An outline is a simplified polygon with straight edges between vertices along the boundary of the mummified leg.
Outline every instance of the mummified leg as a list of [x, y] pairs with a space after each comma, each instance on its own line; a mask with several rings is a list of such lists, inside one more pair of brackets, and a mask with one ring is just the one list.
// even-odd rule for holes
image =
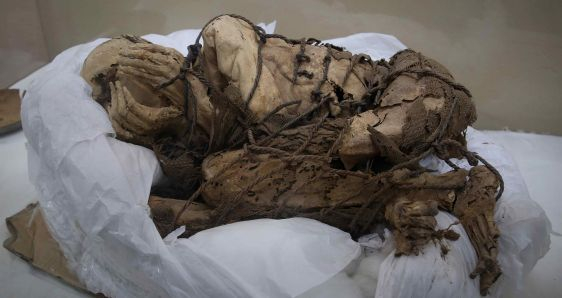
[[470, 238], [472, 244], [476, 251], [478, 258], [478, 262], [475, 269], [471, 274], [472, 279], [480, 275], [480, 290], [482, 295], [486, 295], [491, 286], [501, 274], [501, 270], [497, 261], [498, 248], [497, 239], [500, 234], [494, 221], [495, 196], [499, 184], [498, 177], [484, 166], [478, 166], [471, 169], [466, 188], [459, 195], [453, 211], [454, 215], [458, 217]]
[[404, 196], [413, 201], [419, 198], [431, 199], [437, 201], [435, 205], [450, 206], [454, 197], [449, 194], [465, 186], [466, 171], [462, 170], [436, 175], [429, 173], [420, 174], [407, 169], [394, 170], [380, 175], [369, 173], [348, 171], [332, 168], [328, 157], [324, 156], [300, 154], [294, 155], [278, 149], [250, 145], [247, 149], [216, 154], [207, 158], [202, 166], [204, 182], [201, 193], [206, 203], [217, 208], [217, 213], [225, 213], [225, 218], [219, 224], [251, 217], [283, 217], [304, 216], [314, 218], [336, 226], [355, 235], [367, 233], [377, 218], [382, 218], [386, 202], [393, 198]]
[[252, 88], [257, 70], [257, 61], [259, 42], [259, 37], [249, 23], [241, 19], [234, 18], [226, 15], [220, 16], [210, 22], [202, 31], [202, 37], [204, 41], [204, 46], [202, 50], [200, 63], [205, 72], [205, 74], [214, 87], [220, 90], [224, 90], [229, 83], [234, 84], [240, 91], [243, 98], [247, 98]]
[[276, 151], [264, 152], [259, 148], [249, 146], [247, 154], [242, 150], [231, 151], [210, 156], [204, 161], [202, 168], [204, 183], [202, 190], [202, 197], [208, 205], [221, 209], [229, 207], [234, 217], [244, 217], [258, 210], [264, 211], [263, 215], [270, 215], [265, 211], [272, 211], [280, 208], [305, 212], [327, 208], [339, 203], [342, 208], [358, 207], [380, 186], [375, 182], [367, 183], [373, 176], [365, 174], [338, 170], [330, 168], [329, 158], [319, 156], [283, 154], [280, 150]]

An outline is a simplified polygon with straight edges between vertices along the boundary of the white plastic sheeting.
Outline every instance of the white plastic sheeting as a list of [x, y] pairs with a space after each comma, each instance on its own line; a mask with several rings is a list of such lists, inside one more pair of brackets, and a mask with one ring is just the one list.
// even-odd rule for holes
[[[505, 185], [505, 190], [502, 197], [497, 204], [495, 212], [495, 219], [500, 231], [498, 260], [503, 271], [502, 275], [491, 289], [491, 296], [501, 297], [505, 289], [515, 289], [522, 284], [524, 275], [528, 273], [540, 258], [548, 251], [550, 243], [550, 223], [541, 207], [531, 199], [523, 179], [515, 163], [507, 151], [479, 131], [469, 128], [467, 133], [468, 149], [477, 152], [501, 172]], [[470, 297], [479, 296], [478, 279], [472, 280], [467, 276], [476, 267], [476, 255], [464, 230], [458, 225], [453, 227], [461, 236], [458, 241], [448, 242], [451, 249], [446, 257], [442, 257], [438, 246], [430, 245], [424, 251], [422, 261], [413, 256], [396, 258], [392, 255], [383, 262], [378, 283], [378, 289], [382, 288], [386, 290], [377, 291], [377, 297], [453, 297], [457, 296]], [[429, 158], [422, 163], [441, 172], [451, 170], [445, 163], [434, 158]], [[437, 217], [439, 227], [444, 229], [457, 220], [447, 213], [440, 213]], [[469, 168], [467, 161], [457, 162], [460, 167]], [[424, 273], [415, 269], [422, 267]]]
[[[304, 293], [309, 297], [373, 296], [377, 283], [376, 297], [424, 297], [477, 296], [477, 282], [467, 277], [475, 264], [476, 256], [462, 228], [454, 227], [462, 235], [459, 241], [449, 243], [452, 249], [444, 259], [436, 246], [428, 246], [421, 256], [395, 258], [391, 253], [391, 240], [383, 243], [360, 262], [356, 271], [349, 264], [360, 255], [360, 246], [345, 233], [316, 221], [305, 219], [261, 220], [238, 223], [204, 231], [188, 239], [176, 239], [177, 232], [161, 240], [149, 216], [147, 201], [151, 185], [156, 182], [161, 174], [156, 159], [150, 150], [113, 139], [113, 130], [104, 110], [89, 97], [90, 89], [79, 75], [82, 62], [92, 49], [105, 39], [67, 49], [39, 72], [27, 90], [22, 107], [23, 128], [28, 140], [29, 170], [31, 180], [37, 189], [46, 220], [74, 271], [90, 290], [114, 297], [294, 297]], [[501, 231], [499, 260], [505, 272], [492, 292], [498, 296], [505, 284], [516, 285], [548, 248], [550, 226], [542, 210], [529, 197], [523, 182], [513, 162], [502, 149], [495, 146], [472, 129], [469, 134], [469, 148], [479, 152], [500, 169], [506, 181], [506, 191], [496, 210], [496, 218]], [[330, 41], [352, 51], [369, 53], [375, 59], [388, 57], [405, 46], [392, 36], [372, 33], [365, 33]], [[187, 45], [193, 42], [199, 30], [184, 30], [166, 36], [154, 35], [145, 36], [149, 41], [175, 48], [185, 54]], [[452, 216], [441, 212], [438, 216], [439, 226], [445, 227], [455, 220]], [[433, 160], [434, 167], [444, 170], [446, 166]], [[265, 29], [271, 33], [275, 24], [269, 24]]]
[[[24, 131], [28, 140], [29, 170], [32, 183], [36, 186], [47, 221], [73, 269], [89, 289], [113, 297], [286, 297], [295, 296], [327, 280], [343, 268], [360, 253], [359, 245], [350, 239], [349, 235], [331, 227], [307, 219], [264, 220], [229, 226], [207, 231], [189, 239], [161, 239], [149, 217], [147, 202], [150, 188], [159, 176], [158, 163], [151, 150], [112, 139], [113, 130], [104, 110], [89, 97], [90, 89], [79, 75], [81, 65], [88, 53], [104, 40], [100, 40], [69, 49], [60, 55], [36, 77], [27, 90], [22, 109]], [[176, 39], [152, 35], [146, 36], [149, 40], [170, 46], [186, 45], [194, 40], [197, 30], [188, 30], [173, 34]]]
[[[480, 297], [478, 279], [470, 279], [469, 275], [476, 266], [476, 254], [464, 229], [459, 225], [455, 225], [451, 227], [462, 236], [456, 241], [446, 241], [449, 251], [447, 255], [443, 256], [439, 245], [429, 244], [420, 256], [407, 256], [395, 257], [393, 253], [393, 241], [387, 231], [385, 241], [381, 241], [377, 235], [372, 235], [375, 241], [368, 241], [369, 236], [359, 240], [369, 251], [358, 260], [360, 266], [354, 271], [346, 270], [348, 277], [357, 282], [348, 286], [348, 292], [355, 288], [361, 289], [366, 297], [473, 297]], [[488, 136], [470, 127], [467, 132], [468, 149], [477, 152], [500, 171], [505, 183], [505, 190], [495, 209], [495, 219], [501, 234], [499, 241], [499, 254], [498, 258], [503, 274], [491, 288], [490, 297], [503, 297], [505, 293], [516, 293], [523, 284], [523, 279], [530, 271], [539, 259], [549, 250], [551, 225], [542, 208], [530, 198], [526, 185], [514, 161], [506, 150], [492, 141]], [[441, 172], [445, 172], [451, 170], [446, 163], [432, 157], [422, 161], [423, 165]], [[436, 217], [440, 229], [446, 228], [457, 221], [456, 217], [441, 211]], [[315, 296], [314, 293], [333, 293], [332, 284], [336, 283], [332, 281], [306, 293], [303, 297], [339, 297], [337, 296]], [[457, 165], [464, 168], [470, 168], [466, 161], [455, 161]], [[370, 288], [373, 284], [377, 284], [376, 289]], [[343, 279], [339, 274], [334, 279]]]

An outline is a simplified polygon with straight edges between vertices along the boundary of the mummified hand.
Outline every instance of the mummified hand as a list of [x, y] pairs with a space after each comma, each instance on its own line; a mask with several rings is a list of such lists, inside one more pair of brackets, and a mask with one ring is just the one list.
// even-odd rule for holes
[[142, 145], [150, 146], [157, 135], [164, 133], [173, 135], [185, 130], [183, 115], [183, 85], [181, 81], [176, 81], [170, 85], [160, 88], [161, 84], [169, 81], [176, 76], [179, 72], [183, 58], [180, 53], [172, 49], [149, 43], [141, 38], [132, 36], [124, 36], [107, 41], [95, 48], [86, 59], [81, 72], [82, 77], [92, 86], [92, 97], [106, 108], [113, 126], [119, 138]]
[[[179, 73], [183, 60], [182, 55], [176, 50], [151, 43], [138, 37], [130, 36], [122, 36], [108, 41], [95, 48], [86, 59], [80, 75], [92, 86], [92, 97], [108, 110], [113, 109], [110, 115], [111, 120], [118, 137], [139, 144], [149, 146], [159, 134], [178, 135], [187, 130], [187, 124], [183, 116], [185, 100], [184, 94], [185, 86], [181, 79], [174, 80]], [[198, 101], [197, 108], [197, 123], [205, 134], [211, 129], [211, 118], [213, 114], [207, 88], [192, 74], [187, 74], [186, 78], [190, 84], [190, 91]], [[114, 84], [114, 90], [127, 89], [119, 94], [112, 94], [110, 83]], [[119, 105], [114, 101], [118, 98], [128, 103]], [[124, 108], [134, 104], [134, 111], [128, 111]], [[129, 120], [130, 114], [137, 115]], [[160, 118], [156, 115], [162, 115], [167, 116]], [[118, 81], [123, 88], [117, 86]]]
[[146, 106], [136, 101], [129, 90], [119, 80], [114, 83], [110, 83], [111, 97], [111, 102], [108, 108], [109, 115], [117, 135], [124, 139], [138, 143], [145, 144], [151, 144], [152, 135], [167, 127], [172, 123], [178, 123], [182, 116], [182, 111], [174, 105], [170, 106], [157, 108]]
[[478, 262], [475, 269], [470, 275], [472, 279], [480, 275], [480, 290], [482, 295], [486, 295], [490, 287], [501, 274], [501, 270], [497, 261], [498, 248], [497, 239], [500, 234], [495, 224], [494, 219], [495, 197], [499, 182], [496, 176], [484, 166], [478, 166], [471, 169], [465, 190], [459, 195], [453, 211], [454, 215], [458, 217], [470, 238], [472, 244], [476, 251], [478, 258]]
[[183, 85], [179, 79], [169, 86], [159, 88], [165, 83], [170, 81], [179, 73], [183, 58], [181, 54], [175, 50], [158, 45], [147, 43], [134, 44], [119, 51], [119, 58], [116, 60], [119, 66], [117, 75], [119, 79], [132, 80], [152, 89], [160, 99], [164, 99], [174, 105], [179, 107], [183, 105]]

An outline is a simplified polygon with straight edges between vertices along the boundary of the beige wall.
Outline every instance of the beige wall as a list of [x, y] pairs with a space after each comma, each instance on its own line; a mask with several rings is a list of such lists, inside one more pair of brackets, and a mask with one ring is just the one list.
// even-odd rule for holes
[[[36, 0], [45, 40], [45, 49], [50, 59], [69, 46], [101, 36], [111, 36], [123, 33], [143, 34], [150, 33], [168, 33], [179, 29], [200, 27], [210, 18], [220, 13], [231, 12], [244, 15], [257, 22], [276, 19], [278, 23], [277, 32], [294, 37], [311, 36], [325, 39], [360, 32], [372, 31], [393, 34], [409, 46], [439, 60], [450, 69], [457, 79], [472, 91], [479, 111], [477, 127], [492, 129], [508, 128], [562, 135], [562, 32], [562, 1], [492, 0], [457, 1], [443, 0], [410, 1], [326, 0], [299, 1], [295, 0], [276, 1], [272, 0], [252, 1], [169, 0], [165, 1], [131, 0]], [[1, 69], [2, 75], [10, 70]]]
[[31, 72], [48, 62], [48, 57], [35, 0], [0, 0], [0, 88], [8, 87]]

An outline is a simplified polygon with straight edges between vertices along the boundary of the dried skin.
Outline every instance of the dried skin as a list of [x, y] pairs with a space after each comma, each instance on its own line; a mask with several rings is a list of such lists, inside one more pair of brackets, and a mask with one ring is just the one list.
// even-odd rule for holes
[[117, 61], [119, 58], [119, 53], [121, 50], [131, 46], [136, 43], [143, 43], [148, 41], [138, 39], [134, 39], [129, 36], [123, 36], [114, 38], [99, 45], [91, 52], [85, 60], [80, 73], [82, 77], [92, 88], [92, 98], [97, 101], [105, 107], [110, 101], [110, 94], [108, 82], [115, 80], [115, 74], [116, 70], [114, 66], [117, 65]]
[[415, 177], [401, 180], [394, 185], [403, 190], [398, 197], [387, 204], [385, 210], [385, 217], [393, 229], [396, 246], [396, 255], [417, 255], [430, 241], [445, 239], [455, 240], [460, 236], [451, 230], [436, 230], [437, 223], [434, 217], [437, 213], [439, 208], [450, 211], [455, 201], [457, 193], [464, 189], [468, 172], [462, 169], [439, 175], [424, 173]]
[[[281, 111], [280, 115], [295, 116], [309, 109], [315, 104], [311, 99], [311, 94], [323, 80], [325, 56], [333, 57], [329, 66], [327, 80], [321, 87], [324, 95], [332, 97], [330, 110], [336, 115], [339, 111], [337, 103], [345, 99], [360, 101], [368, 89], [364, 81], [374, 84], [383, 77], [386, 69], [372, 66], [371, 61], [360, 59], [352, 64], [352, 53], [346, 52], [332, 55], [327, 47], [304, 44], [304, 54], [307, 58], [299, 64], [295, 64], [295, 57], [301, 50], [301, 45], [288, 43], [283, 39], [271, 38], [263, 45], [262, 54], [263, 62], [260, 79], [252, 99], [248, 98], [253, 87], [254, 79], [257, 75], [259, 38], [251, 26], [244, 21], [230, 16], [221, 16], [209, 24], [203, 31], [204, 46], [201, 56], [201, 65], [212, 85], [223, 90], [228, 84], [232, 84], [238, 88], [246, 102], [249, 101], [249, 109], [260, 118], [281, 104], [294, 100], [303, 100], [300, 104]], [[344, 95], [336, 96], [335, 86], [344, 90]], [[299, 70], [301, 74], [294, 76]]]
[[137, 101], [135, 99], [127, 88], [123, 86], [119, 80], [114, 83], [110, 83], [111, 97], [111, 103], [108, 109], [108, 112], [114, 128], [118, 136], [129, 141], [142, 144], [151, 144], [153, 141], [153, 136], [182, 122], [182, 112], [176, 106], [170, 106], [159, 108], [155, 108], [143, 105]]
[[414, 200], [404, 197], [395, 200], [393, 203], [386, 206], [385, 217], [393, 227], [393, 234], [395, 239], [396, 249], [396, 256], [404, 255], [418, 255], [421, 249], [432, 240], [437, 223], [434, 217], [438, 212], [438, 204], [434, 201], [422, 201]]
[[[160, 107], [168, 105], [172, 105], [179, 107], [183, 105], [183, 87], [180, 82], [176, 82], [168, 87], [159, 89], [158, 87], [164, 83], [173, 79], [180, 69], [183, 58], [181, 54], [173, 49], [168, 48], [153, 44], [134, 44], [119, 51], [119, 56], [117, 60], [118, 70], [118, 79], [125, 77], [133, 78], [135, 81], [139, 81], [144, 85], [149, 87], [154, 91], [149, 94], [151, 98], [146, 98], [144, 105]], [[158, 94], [155, 97], [154, 90], [157, 90]], [[152, 102], [156, 99], [160, 99], [160, 101]]]
[[[173, 78], [179, 71], [183, 58], [177, 51], [157, 45], [152, 44], [144, 40], [120, 37], [111, 40], [99, 46], [87, 57], [80, 75], [93, 87], [93, 98], [102, 104], [108, 111], [110, 119], [118, 137], [124, 140], [142, 145], [149, 146], [161, 135], [178, 135], [185, 131], [185, 124], [183, 102], [183, 85], [179, 81], [164, 88], [158, 87]], [[198, 81], [193, 85], [198, 86]]]
[[483, 166], [478, 166], [471, 169], [468, 182], [466, 188], [459, 196], [453, 210], [453, 214], [458, 217], [470, 238], [472, 244], [476, 251], [478, 257], [478, 261], [476, 267], [470, 276], [473, 278], [480, 276], [480, 287], [481, 295], [486, 295], [490, 287], [497, 279], [501, 274], [501, 270], [497, 261], [498, 247], [497, 240], [500, 234], [494, 220], [495, 198], [496, 191], [499, 185], [498, 179], [490, 170]]
[[[412, 154], [419, 154], [421, 150], [439, 137], [437, 133], [445, 120], [447, 125], [444, 129], [442, 137], [449, 138], [457, 138], [471, 124], [476, 120], [476, 112], [469, 95], [465, 91], [454, 89], [447, 83], [426, 73], [409, 73], [413, 71], [426, 71], [435, 73], [454, 82], [453, 78], [445, 68], [435, 61], [413, 51], [403, 51], [392, 57], [390, 64], [390, 70], [389, 83], [382, 94], [379, 107], [356, 116], [352, 119], [350, 132], [344, 136], [343, 146], [339, 150], [340, 155], [347, 168], [351, 168], [356, 164], [379, 155], [384, 156], [392, 160], [403, 159]], [[373, 140], [373, 131], [369, 131], [367, 127], [373, 127], [377, 134], [378, 139]], [[446, 116], [451, 112], [450, 121]], [[394, 79], [393, 74], [399, 74]]]
[[[230, 222], [261, 217], [274, 217], [281, 218], [299, 216], [316, 219], [350, 232], [350, 223], [355, 215], [364, 211], [365, 215], [358, 220], [359, 225], [368, 224], [371, 217], [377, 214], [377, 205], [384, 204], [384, 215], [394, 231], [397, 250], [396, 255], [418, 254], [430, 241], [445, 239], [455, 240], [460, 236], [451, 230], [436, 230], [435, 216], [439, 208], [452, 212], [460, 219], [477, 251], [479, 262], [473, 276], [480, 275], [483, 296], [500, 273], [497, 263], [497, 244], [496, 239], [499, 234], [493, 222], [493, 210], [498, 179], [484, 166], [474, 167], [469, 173], [462, 169], [439, 175], [424, 173], [417, 175], [406, 169], [399, 171], [383, 180], [347, 175], [328, 175], [329, 163], [318, 160], [297, 160], [284, 155], [256, 154], [246, 157], [243, 150], [215, 154], [208, 158], [202, 167], [207, 185], [202, 192], [205, 202], [214, 208], [215, 213], [207, 228]], [[386, 186], [393, 186], [366, 209], [362, 210], [363, 204], [372, 200], [373, 195]], [[229, 208], [227, 218], [217, 222], [217, 216]], [[285, 147], [296, 148], [296, 144]], [[237, 203], [228, 207], [229, 202]]]
[[[242, 204], [239, 209], [244, 209], [245, 204], [268, 209], [273, 209], [282, 204], [289, 208], [293, 208], [305, 211], [313, 209], [328, 208], [341, 201], [346, 200], [343, 207], [357, 206], [376, 190], [376, 185], [368, 186], [363, 178], [351, 175], [343, 177], [329, 171], [329, 162], [318, 160], [301, 160], [279, 157], [269, 154], [260, 154], [244, 157], [242, 150], [221, 153], [206, 159], [203, 165], [203, 176], [205, 181], [212, 181], [203, 189], [202, 196], [210, 206], [219, 206], [225, 201], [238, 197]], [[355, 197], [347, 200], [354, 192], [360, 192]]]
[[[493, 198], [497, 185], [487, 172], [476, 166], [469, 174], [461, 169], [438, 175], [425, 172], [416, 162], [427, 153], [434, 153], [443, 160], [466, 153], [463, 131], [477, 118], [468, 90], [456, 83], [447, 70], [437, 62], [411, 50], [400, 51], [389, 61], [372, 62], [367, 55], [356, 55], [327, 45], [318, 45], [312, 40], [293, 41], [285, 38], [260, 36], [251, 24], [237, 17], [222, 16], [213, 20], [201, 31], [205, 46], [188, 67], [184, 83], [191, 88], [186, 89], [180, 80], [161, 88], [177, 76], [184, 60], [178, 52], [137, 39], [115, 40], [95, 50], [85, 64], [83, 76], [109, 98], [105, 104], [118, 137], [154, 148], [167, 175], [193, 189], [203, 180], [196, 193], [202, 196], [186, 205], [183, 201], [150, 198], [154, 219], [163, 235], [179, 224], [186, 224], [194, 231], [236, 221], [264, 217], [280, 218], [302, 216], [316, 219], [350, 232], [355, 236], [365, 233], [377, 222], [387, 222], [395, 231], [398, 254], [416, 254], [432, 240], [455, 239], [459, 236], [451, 230], [437, 230], [434, 216], [439, 208], [456, 214], [470, 236], [480, 260], [473, 276], [480, 275], [482, 292], [486, 292], [498, 275], [496, 238], [499, 234], [493, 222]], [[186, 143], [188, 125], [192, 120], [196, 126]], [[458, 140], [459, 146], [443, 145], [442, 140]], [[104, 67], [91, 67], [100, 61]]]
[[[208, 157], [202, 166], [205, 185], [202, 190], [202, 197], [208, 205], [221, 209], [230, 203], [234, 202], [227, 211], [229, 221], [236, 221], [253, 215], [260, 211], [261, 215], [298, 216], [310, 217], [334, 225], [344, 230], [355, 233], [354, 227], [364, 225], [368, 231], [370, 220], [372, 225], [378, 208], [384, 212], [384, 206], [387, 206], [387, 220], [394, 224], [390, 219], [389, 206], [401, 200], [397, 198], [406, 198], [416, 204], [432, 204], [435, 208], [451, 208], [455, 198], [455, 192], [463, 189], [466, 183], [467, 171], [460, 170], [438, 175], [427, 173], [417, 174], [408, 169], [397, 170], [386, 175], [362, 174], [332, 169], [328, 160], [309, 159], [305, 156], [297, 156], [278, 154], [261, 154], [239, 150], [221, 153]], [[403, 252], [409, 255], [422, 248], [427, 241], [423, 240]], [[406, 229], [413, 228], [396, 222], [396, 227], [402, 226]], [[280, 210], [289, 211], [284, 214], [276, 213]], [[356, 217], [356, 225], [352, 224]]]
[[[320, 125], [317, 123], [300, 126], [296, 128], [284, 130], [276, 137], [267, 142], [263, 142], [262, 146], [272, 147], [292, 153], [297, 152], [301, 154], [318, 155], [327, 155], [332, 148], [337, 141], [338, 138], [347, 125], [347, 120], [343, 118], [331, 118], [324, 121]], [[332, 155], [336, 157], [336, 151], [332, 149]]]

